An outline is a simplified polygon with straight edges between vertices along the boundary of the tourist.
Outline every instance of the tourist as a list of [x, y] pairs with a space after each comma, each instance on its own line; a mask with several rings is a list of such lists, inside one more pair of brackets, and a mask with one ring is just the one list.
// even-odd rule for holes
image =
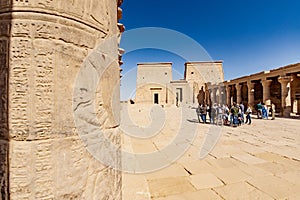
[[236, 107], [238, 111], [238, 126], [241, 126], [242, 122], [243, 118], [242, 120], [242, 113], [241, 108], [237, 103]]
[[229, 122], [229, 114], [230, 116], [229, 110], [229, 106], [228, 105], [224, 105], [224, 125], [227, 125]]
[[257, 118], [260, 119], [261, 118], [262, 120], [262, 110], [263, 106], [260, 101], [257, 105]]
[[206, 119], [207, 111], [206, 105], [201, 105], [200, 113], [201, 119], [203, 122], [204, 123], [206, 123]]
[[211, 115], [210, 122], [211, 124], [215, 124], [216, 120], [217, 112], [217, 107], [216, 102], [210, 109]]
[[275, 120], [275, 105], [273, 102], [271, 105], [271, 109], [270, 107], [272, 117], [271, 120]]
[[244, 114], [245, 108], [242, 102], [241, 101], [239, 106], [241, 110], [241, 122], [244, 123]]
[[217, 108], [216, 106], [217, 112], [217, 122], [216, 122], [219, 126], [219, 124], [222, 125], [223, 125], [223, 118], [224, 110], [222, 106], [220, 105], [222, 104], [218, 104]]
[[262, 112], [261, 110], [262, 118], [263, 119], [268, 119], [268, 112], [267, 105], [263, 104], [262, 107]]
[[246, 112], [246, 120], [245, 124], [247, 124], [249, 120], [249, 125], [251, 124], [251, 118], [252, 110], [250, 104], [249, 104], [247, 109]]
[[211, 108], [209, 104], [206, 106], [206, 108], [210, 121], [211, 124]]
[[239, 111], [238, 106], [234, 101], [233, 105], [230, 110], [231, 116], [231, 126], [232, 124], [235, 128], [237, 126], [238, 122], [238, 113]]

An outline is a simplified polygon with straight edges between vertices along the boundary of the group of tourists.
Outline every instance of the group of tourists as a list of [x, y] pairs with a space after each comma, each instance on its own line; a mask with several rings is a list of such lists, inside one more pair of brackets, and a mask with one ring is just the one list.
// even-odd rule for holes
[[[200, 104], [196, 110], [199, 122], [199, 124], [202, 120], [202, 123], [208, 123], [218, 125], [228, 125], [233, 126], [235, 127], [240, 126], [243, 124], [249, 124], [249, 126], [252, 122], [251, 117], [252, 113], [252, 109], [251, 105], [248, 105], [246, 109], [243, 103], [239, 104], [235, 103], [230, 107], [227, 105], [222, 104], [224, 105], [214, 103], [212, 106], [203, 104]], [[256, 108], [258, 119], [268, 119], [269, 113], [270, 111], [272, 114], [272, 119], [275, 119], [275, 106], [273, 103], [269, 111], [266, 105], [260, 103], [256, 105]], [[209, 122], [207, 122], [207, 114], [209, 118]]]

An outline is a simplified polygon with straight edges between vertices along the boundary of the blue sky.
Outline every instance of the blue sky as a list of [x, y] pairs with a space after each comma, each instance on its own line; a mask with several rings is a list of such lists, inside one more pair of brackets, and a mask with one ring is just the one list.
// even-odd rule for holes
[[[177, 0], [154, 0], [150, 1], [140, 0], [125, 0], [122, 6], [123, 12], [123, 19], [120, 21], [126, 26], [126, 30], [144, 27], [160, 27], [175, 30], [190, 37], [200, 44], [207, 52], [213, 60], [224, 60], [224, 68], [225, 80], [231, 79], [265, 70], [276, 68], [300, 61], [300, 1], [294, 0], [280, 1], [276, 0], [272, 1], [255, 0], [249, 1], [234, 0], [230, 1], [218, 0], [203, 1], [201, 0], [191, 0], [187, 1]], [[185, 60], [179, 56], [165, 51], [146, 49], [126, 53], [123, 58], [124, 62], [123, 69], [124, 78], [121, 85], [129, 85], [125, 80], [127, 74], [134, 74], [135, 67], [137, 62], [151, 62], [168, 61], [173, 62], [174, 67], [179, 73], [183, 74]], [[127, 78], [134, 82], [134, 77]], [[124, 98], [124, 94], [121, 93], [121, 99]], [[122, 40], [121, 45], [125, 42], [127, 42]]]

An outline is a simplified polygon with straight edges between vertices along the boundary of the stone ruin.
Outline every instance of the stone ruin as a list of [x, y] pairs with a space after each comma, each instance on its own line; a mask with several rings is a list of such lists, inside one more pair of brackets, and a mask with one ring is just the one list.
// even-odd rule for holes
[[[124, 29], [123, 25], [118, 23], [123, 11], [118, 7], [122, 4], [122, 0], [0, 0], [0, 108], [0, 162], [1, 200], [12, 199], [45, 199], [83, 199], [116, 200], [121, 199], [121, 172], [115, 169], [121, 166], [108, 166], [102, 164], [89, 153], [84, 142], [79, 136], [74, 117], [74, 94], [78, 88], [74, 88], [75, 81], [81, 68], [86, 66], [82, 63], [91, 63], [99, 68], [104, 67], [107, 54], [112, 51], [118, 52], [119, 42], [109, 45], [98, 46], [108, 38], [114, 36], [119, 38]], [[118, 55], [117, 60], [113, 60], [103, 72], [102, 78], [97, 85], [97, 108], [98, 123], [102, 124], [101, 128], [116, 146], [120, 146], [119, 122], [118, 117], [119, 88], [121, 55]], [[119, 155], [113, 152], [109, 156], [117, 165], [121, 163]], [[89, 57], [93, 52], [98, 47], [97, 62]], [[77, 100], [77, 106], [85, 105]], [[110, 92], [113, 84], [115, 93]], [[78, 89], [87, 91], [87, 87]]]

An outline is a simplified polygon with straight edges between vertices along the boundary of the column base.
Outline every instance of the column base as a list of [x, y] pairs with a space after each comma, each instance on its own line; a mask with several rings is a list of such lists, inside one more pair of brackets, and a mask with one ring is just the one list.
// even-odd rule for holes
[[281, 115], [281, 116], [286, 117], [290, 117], [291, 113], [291, 106], [286, 106], [288, 107], [283, 108]]

